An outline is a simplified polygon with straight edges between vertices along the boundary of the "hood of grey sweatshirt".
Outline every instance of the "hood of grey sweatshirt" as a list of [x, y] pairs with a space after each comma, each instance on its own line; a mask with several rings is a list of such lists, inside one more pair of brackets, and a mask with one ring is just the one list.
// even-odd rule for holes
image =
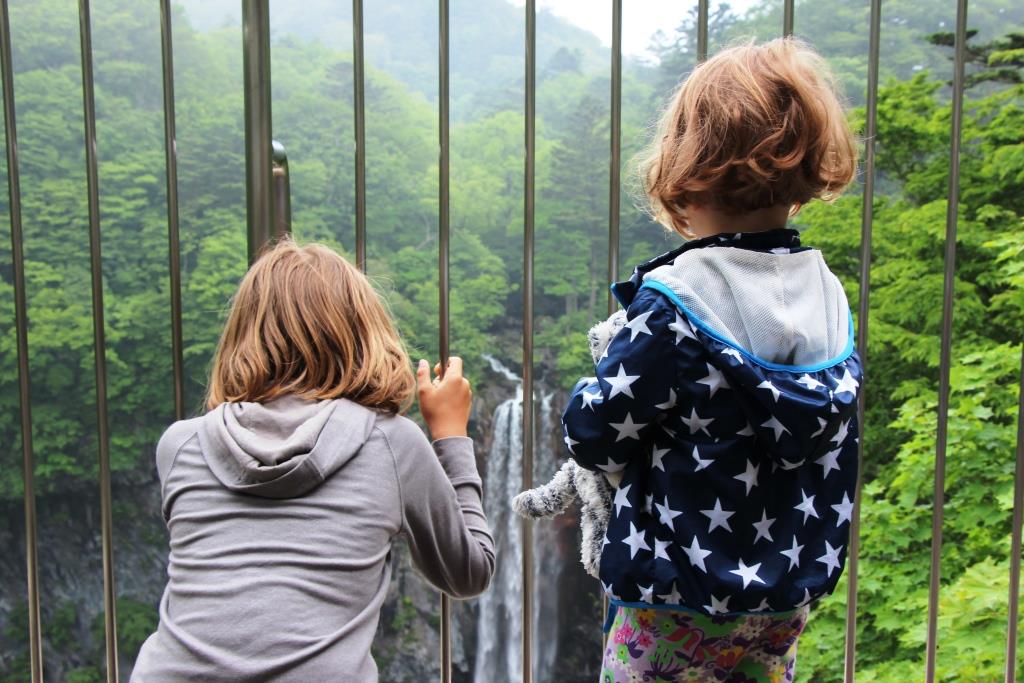
[[304, 495], [321, 484], [355, 455], [369, 438], [375, 419], [374, 411], [349, 401], [312, 401], [286, 396], [264, 404], [249, 402], [221, 404], [203, 416], [199, 436], [207, 464], [220, 482], [230, 490], [268, 498], [290, 498]]

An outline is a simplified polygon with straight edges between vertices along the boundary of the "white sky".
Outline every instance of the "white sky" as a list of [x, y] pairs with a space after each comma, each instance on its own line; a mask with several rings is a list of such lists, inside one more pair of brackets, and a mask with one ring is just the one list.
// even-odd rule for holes
[[[623, 0], [623, 52], [628, 55], [645, 56], [652, 36], [659, 29], [668, 34], [675, 29], [696, 3], [676, 0]], [[612, 28], [611, 23], [611, 0], [537, 0], [537, 9], [545, 9], [597, 35], [605, 45], [610, 45]], [[730, 0], [729, 4], [735, 13], [741, 14], [759, 1], [757, 0]], [[516, 5], [523, 6], [526, 0], [512, 0]]]

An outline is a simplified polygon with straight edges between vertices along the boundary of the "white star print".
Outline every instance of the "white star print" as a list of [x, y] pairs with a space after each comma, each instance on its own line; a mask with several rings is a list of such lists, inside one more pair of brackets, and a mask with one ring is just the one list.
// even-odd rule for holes
[[780, 390], [771, 383], [770, 380], [765, 380], [760, 383], [756, 388], [763, 389], [767, 389], [771, 391], [774, 401], [778, 402], [780, 395]]
[[663, 472], [665, 472], [663, 461], [664, 456], [672, 450], [670, 449], [658, 449], [655, 445], [652, 449], [652, 469], [659, 469]]
[[756, 573], [759, 569], [762, 563], [757, 563], [748, 567], [740, 558], [737, 570], [730, 570], [730, 573], [740, 576], [743, 582], [743, 588], [746, 589], [751, 582], [755, 582], [763, 584], [765, 583]]
[[697, 384], [701, 384], [707, 386], [709, 390], [709, 398], [713, 397], [718, 389], [722, 388], [726, 389], [730, 388], [723, 375], [720, 371], [709, 363], [705, 363], [708, 371], [708, 376], [696, 381]]
[[797, 468], [803, 465], [806, 459], [802, 459], [796, 462], [790, 462], [784, 458], [780, 458], [782, 462], [782, 469], [786, 471], [792, 470]]
[[838, 466], [837, 459], [842, 449], [837, 449], [828, 452], [814, 462], [820, 465], [823, 467], [823, 479], [826, 479], [832, 470], [841, 471], [841, 468]]
[[618, 432], [615, 442], [628, 438], [640, 439], [639, 432], [648, 423], [634, 423], [628, 411], [624, 421], [620, 423], [610, 423], [608, 424]]
[[602, 553], [603, 551], [603, 547], [611, 543], [610, 542], [608, 538], [607, 534], [605, 534], [602, 540]]
[[633, 508], [627, 497], [632, 484], [616, 490], [613, 504], [615, 508], [616, 516], [618, 516], [622, 507], [626, 507]]
[[641, 375], [628, 375], [624, 368], [624, 364], [620, 363], [618, 372], [614, 377], [608, 376], [602, 378], [611, 388], [608, 398], [609, 400], [620, 394], [626, 395], [631, 398], [635, 398], [631, 389], [631, 384], [638, 380]]
[[643, 511], [649, 515], [652, 511], [652, 507], [654, 495], [649, 494], [645, 496], [645, 501]]
[[646, 324], [647, 319], [653, 314], [653, 311], [649, 311], [639, 315], [625, 323], [623, 327], [630, 329], [630, 342], [632, 343], [639, 334], [643, 334], [652, 335], [652, 333]]
[[572, 439], [566, 430], [564, 438], [564, 442], [567, 446], [568, 451], [574, 455], [576, 455], [575, 451], [573, 450], [573, 446], [581, 443]]
[[716, 498], [714, 509], [702, 510], [700, 512], [709, 518], [709, 533], [721, 526], [731, 533], [733, 531], [727, 519], [736, 513], [732, 511], [723, 510], [720, 503], [720, 499]]
[[692, 456], [696, 462], [695, 472], [707, 468], [714, 461], [711, 459], [702, 459], [699, 455], [698, 449], [695, 445]]
[[737, 432], [737, 436], [754, 436], [753, 428], [748, 422], [743, 429]]
[[682, 546], [683, 550], [687, 555], [690, 561], [692, 566], [699, 568], [703, 572], [707, 573], [704, 561], [705, 558], [712, 554], [710, 550], [705, 550], [700, 547], [696, 536], [695, 535], [689, 548]]
[[751, 612], [755, 612], [770, 611], [771, 608], [766, 598], [762, 598], [762, 600], [758, 607], [751, 609]]
[[675, 321], [667, 326], [669, 330], [675, 331], [676, 335], [675, 344], [679, 344], [684, 338], [690, 338], [696, 340], [696, 338], [688, 321], [683, 318], [677, 313], [675, 315]]
[[800, 566], [799, 556], [804, 547], [803, 545], [798, 545], [796, 536], [794, 535], [791, 548], [790, 549], [778, 551], [790, 560], [790, 565], [787, 571], [791, 571], [794, 567], [799, 568]]
[[844, 375], [838, 382], [833, 392], [837, 395], [841, 393], [849, 393], [855, 395], [859, 384], [850, 372], [848, 368], [844, 368]]
[[800, 607], [807, 605], [811, 602], [811, 597], [808, 589], [806, 587], [803, 599], [795, 606]]
[[584, 390], [581, 393], [584, 408], [589, 408], [594, 411], [593, 405], [595, 401], [599, 403], [603, 400], [600, 392], [592, 392]]
[[674, 531], [674, 518], [682, 514], [682, 512], [672, 510], [668, 502], [667, 495], [664, 498], [664, 505], [655, 503], [654, 505], [657, 509], [659, 513], [659, 517], [661, 524], [670, 527]]
[[674, 581], [671, 585], [672, 589], [670, 593], [666, 594], [659, 594], [657, 597], [667, 604], [680, 604], [682, 596], [679, 594]]
[[606, 594], [612, 599], [618, 600], [620, 596], [618, 596], [613, 592], [611, 583], [605, 585], [602, 581], [602, 585]]
[[701, 430], [710, 437], [710, 433], [706, 427], [714, 421], [714, 418], [708, 418], [706, 419], [700, 418], [696, 412], [695, 408], [692, 408], [690, 417], [688, 418], [684, 417], [679, 419], [689, 428], [691, 436]]
[[797, 383], [801, 384], [808, 388], [809, 390], [813, 390], [817, 388], [825, 388], [825, 385], [809, 375], [810, 374], [805, 374], [797, 380], [796, 379]]
[[746, 488], [745, 495], [749, 495], [752, 488], [758, 485], [757, 481], [759, 466], [755, 466], [752, 462], [748, 460], [744, 472], [733, 477], [735, 479], [743, 482]]
[[844, 491], [842, 503], [829, 506], [837, 512], [838, 516], [836, 524], [837, 527], [846, 522], [850, 522], [852, 518], [853, 503], [849, 498], [848, 494]]
[[762, 424], [761, 427], [767, 427], [773, 430], [776, 441], [779, 441], [783, 433], [790, 434], [792, 433], [773, 415], [770, 419]]
[[847, 437], [849, 432], [848, 431], [850, 420], [846, 420], [840, 424], [836, 434], [831, 440], [835, 445], [839, 446]]
[[655, 404], [654, 407], [660, 410], [669, 410], [675, 407], [677, 399], [676, 393], [671, 387], [669, 390], [669, 397], [667, 401], [663, 403], [659, 404]]
[[702, 606], [704, 610], [712, 614], [720, 613], [723, 614], [728, 612], [728, 603], [731, 596], [726, 596], [723, 600], [719, 600], [713, 595], [711, 595], [711, 604]]
[[645, 587], [637, 583], [637, 587], [641, 595], [641, 601], [649, 603], [652, 602], [653, 596], [653, 585]]
[[608, 473], [613, 473], [622, 471], [626, 465], [625, 463], [619, 463], [615, 461], [609, 456], [604, 465], [596, 464], [596, 467]]
[[650, 550], [650, 546], [646, 543], [644, 531], [636, 529], [634, 524], [630, 521], [630, 527], [631, 533], [621, 541], [630, 547], [631, 551], [630, 559], [633, 559], [639, 549]]
[[826, 540], [825, 543], [826, 549], [824, 555], [818, 558], [817, 561], [826, 565], [827, 570], [827, 574], [830, 578], [832, 571], [840, 568], [839, 555], [842, 549], [841, 545], [837, 548], [833, 548]]
[[727, 347], [721, 351], [722, 354], [734, 357], [739, 363], [739, 364], [743, 364], [743, 358], [741, 353], [736, 349], [731, 347]]
[[766, 509], [763, 509], [762, 518], [760, 522], [754, 522], [753, 525], [756, 530], [756, 535], [753, 543], [756, 544], [759, 540], [763, 538], [770, 542], [774, 542], [774, 540], [770, 533], [770, 528], [776, 519], [777, 518], [766, 518]]
[[819, 516], [815, 509], [813, 504], [815, 495], [808, 497], [801, 488], [801, 494], [803, 499], [801, 503], [795, 506], [794, 509], [802, 511], [804, 515], [803, 521], [805, 524], [809, 516], [819, 518]]
[[819, 423], [819, 429], [814, 433], [810, 435], [810, 438], [815, 438], [823, 433], [828, 423], [825, 419], [819, 417], [815, 419], [817, 419]]
[[663, 541], [655, 537], [655, 543], [654, 558], [657, 559], [661, 558], [670, 562], [671, 560], [666, 551], [667, 547], [672, 543], [669, 541]]

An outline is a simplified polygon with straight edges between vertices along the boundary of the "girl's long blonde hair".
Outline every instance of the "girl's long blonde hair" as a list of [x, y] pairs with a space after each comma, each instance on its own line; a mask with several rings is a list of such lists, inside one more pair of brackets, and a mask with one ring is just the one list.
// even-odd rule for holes
[[248, 270], [232, 300], [230, 311], [212, 365], [206, 404], [208, 409], [225, 402], [264, 402], [287, 394], [309, 399], [346, 398], [366, 406], [393, 412], [403, 412], [410, 403], [415, 384], [408, 355], [390, 316], [368, 280], [359, 270], [330, 248], [317, 244], [300, 246], [287, 237], [266, 251]]

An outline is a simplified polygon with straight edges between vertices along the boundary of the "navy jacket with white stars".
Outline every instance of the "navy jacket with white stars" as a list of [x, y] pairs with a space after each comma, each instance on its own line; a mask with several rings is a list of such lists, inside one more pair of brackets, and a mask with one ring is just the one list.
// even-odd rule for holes
[[862, 376], [848, 303], [842, 288], [817, 251], [802, 246], [794, 229], [721, 236], [692, 242], [637, 267], [630, 280], [613, 285], [613, 292], [626, 309], [628, 324], [611, 340], [592, 377], [579, 380], [563, 416], [566, 444], [579, 465], [597, 471], [622, 473], [601, 554], [600, 576], [612, 604], [678, 605], [712, 614], [791, 611], [833, 591], [843, 569], [857, 477], [857, 393]]

